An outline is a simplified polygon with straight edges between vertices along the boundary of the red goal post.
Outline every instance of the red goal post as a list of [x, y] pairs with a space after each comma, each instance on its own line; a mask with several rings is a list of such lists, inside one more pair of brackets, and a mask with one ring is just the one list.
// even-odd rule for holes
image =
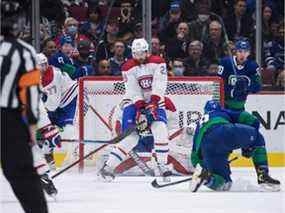
[[[124, 93], [124, 84], [121, 77], [104, 76], [104, 77], [91, 76], [79, 78], [79, 102], [78, 106], [79, 142], [79, 157], [82, 158], [86, 154], [84, 144], [84, 140], [108, 140], [112, 138], [112, 129], [110, 121], [114, 108], [122, 100]], [[221, 104], [224, 105], [224, 86], [223, 81], [220, 77], [213, 76], [207, 77], [169, 77], [166, 94], [174, 103], [177, 109], [179, 120], [179, 126], [182, 127], [193, 121], [193, 117], [199, 117], [201, 114], [206, 100], [213, 99], [220, 100]], [[84, 112], [84, 100], [87, 96], [88, 98], [90, 106], [87, 112]], [[79, 167], [82, 170], [84, 166], [84, 162], [81, 161]]]

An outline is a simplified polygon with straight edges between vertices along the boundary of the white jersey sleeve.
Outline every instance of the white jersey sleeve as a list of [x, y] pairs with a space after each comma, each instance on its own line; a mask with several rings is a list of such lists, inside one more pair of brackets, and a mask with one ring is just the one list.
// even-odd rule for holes
[[66, 73], [63, 73], [57, 68], [50, 66], [42, 78], [42, 90], [45, 95], [46, 95], [46, 99], [44, 102], [45, 106], [48, 111], [55, 111], [58, 107], [62, 108], [69, 104], [77, 95], [78, 93], [78, 86], [77, 82], [72, 80]]
[[50, 66], [47, 70], [42, 77], [41, 82], [42, 87], [42, 91], [45, 95], [44, 102], [45, 106], [48, 111], [54, 111], [59, 107], [61, 96], [61, 86], [60, 82], [62, 81], [61, 76], [61, 71], [54, 67]]

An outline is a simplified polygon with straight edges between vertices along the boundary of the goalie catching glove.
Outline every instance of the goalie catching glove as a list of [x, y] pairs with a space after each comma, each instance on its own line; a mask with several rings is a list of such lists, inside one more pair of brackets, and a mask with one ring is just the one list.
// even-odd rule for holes
[[48, 125], [37, 130], [36, 136], [39, 143], [39, 146], [44, 149], [45, 153], [50, 153], [56, 147], [60, 148], [61, 146], [61, 137], [60, 137], [58, 128], [54, 126], [51, 124]]

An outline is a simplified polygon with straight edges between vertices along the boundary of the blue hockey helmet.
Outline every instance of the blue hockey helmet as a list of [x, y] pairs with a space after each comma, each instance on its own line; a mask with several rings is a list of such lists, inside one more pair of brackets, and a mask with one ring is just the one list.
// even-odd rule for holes
[[221, 106], [219, 102], [215, 100], [210, 100], [208, 101], [207, 101], [204, 107], [204, 113], [209, 113], [211, 111], [221, 110], [222, 107]]
[[242, 38], [240, 39], [235, 42], [235, 50], [241, 50], [250, 51], [251, 49], [251, 47], [249, 42], [246, 38]]

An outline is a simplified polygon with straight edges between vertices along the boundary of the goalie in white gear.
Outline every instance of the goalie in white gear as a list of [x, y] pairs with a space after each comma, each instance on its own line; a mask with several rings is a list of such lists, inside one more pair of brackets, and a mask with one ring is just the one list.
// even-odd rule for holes
[[[191, 150], [192, 145], [187, 132], [186, 133], [187, 128], [180, 128], [179, 124], [179, 120], [175, 105], [169, 97], [165, 97], [165, 106], [168, 120], [167, 125], [169, 132], [169, 141], [170, 139], [169, 148], [168, 163], [171, 164], [171, 169], [175, 174], [190, 175], [193, 171], [193, 167], [189, 159], [189, 153]], [[153, 137], [151, 133], [150, 129], [147, 125], [143, 128], [140, 128], [139, 135], [139, 140], [133, 149], [141, 156], [143, 157], [145, 162], [159, 174], [157, 170], [154, 162], [152, 157], [153, 141]], [[124, 108], [132, 104], [131, 100], [124, 99], [121, 103], [114, 107], [111, 111], [109, 119], [109, 124], [112, 130], [112, 136], [113, 138], [121, 134], [122, 134], [122, 116]], [[120, 161], [113, 162], [114, 171], [112, 175], [115, 176], [117, 173], [126, 172], [131, 175], [138, 174], [142, 171], [134, 168], [137, 164], [136, 165], [135, 161], [130, 160], [131, 156]], [[111, 151], [113, 154], [111, 155], [120, 155], [120, 148], [121, 144], [116, 144], [111, 149], [105, 150], [108, 151], [97, 160], [97, 164], [100, 169], [103, 165], [106, 159], [106, 155], [110, 155]], [[145, 120], [145, 115], [142, 113], [140, 121]], [[106, 163], [111, 165], [111, 162]], [[123, 141], [120, 143], [124, 143]]]
[[[146, 115], [147, 123], [151, 130], [154, 140], [154, 149], [156, 154], [158, 166], [163, 177], [167, 177], [171, 175], [171, 172], [167, 164], [168, 152], [169, 154], [168, 140], [167, 119], [165, 107], [165, 95], [167, 84], [167, 70], [165, 61], [161, 57], [152, 55], [149, 54], [149, 46], [145, 39], [141, 38], [139, 39], [135, 39], [132, 44], [132, 54], [133, 58], [128, 60], [122, 67], [122, 72], [125, 83], [126, 90], [125, 99], [130, 99], [134, 103], [124, 108], [123, 112], [122, 127], [122, 131], [125, 131], [132, 126], [135, 126], [139, 121], [143, 112]], [[122, 141], [122, 142], [115, 146], [116, 152], [111, 152], [108, 160], [100, 172], [101, 176], [106, 177], [108, 176], [113, 177], [114, 164], [115, 166], [128, 156], [128, 152], [136, 146], [139, 140], [139, 134], [136, 132], [133, 133]]]

